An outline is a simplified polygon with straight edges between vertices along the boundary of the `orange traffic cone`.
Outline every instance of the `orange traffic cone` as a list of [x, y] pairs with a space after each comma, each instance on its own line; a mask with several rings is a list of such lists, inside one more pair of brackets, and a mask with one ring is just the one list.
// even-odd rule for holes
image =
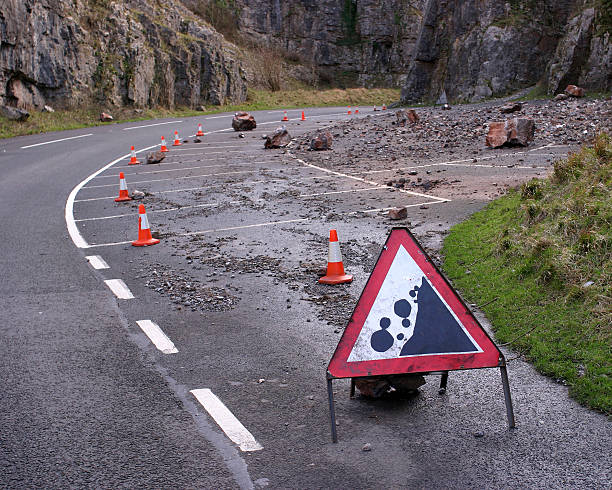
[[119, 197], [115, 198], [115, 202], [131, 201], [132, 199], [129, 195], [127, 186], [124, 174], [123, 172], [120, 172], [119, 176], [120, 180]]
[[284, 111], [284, 116], [281, 120], [282, 122], [289, 121], [287, 114], [287, 111]]
[[134, 165], [142, 163], [137, 159], [135, 150], [134, 146], [131, 146], [131, 158], [129, 163], [127, 164], [130, 165]]
[[384, 104], [383, 103], [382, 109], [383, 111], [387, 109], [386, 105]]
[[132, 246], [147, 246], [156, 244], [161, 241], [158, 239], [154, 239], [152, 236], [149, 224], [144, 205], [140, 203], [139, 208], [139, 220], [138, 239], [132, 242]]
[[168, 148], [167, 148], [164, 136], [161, 136], [161, 146], [160, 151], [163, 152], [169, 152]]
[[202, 129], [202, 125], [200, 124], [198, 124], [198, 130], [196, 134], [196, 136], [201, 137], [199, 136], [204, 136], [204, 133]]
[[178, 135], [178, 131], [175, 131], [174, 134], [174, 141], [172, 146], [179, 146], [182, 144], [180, 140]]
[[303, 110], [301, 113], [301, 121], [305, 121], [306, 119], [304, 112]]
[[348, 106], [348, 110], [347, 114], [350, 115], [352, 114], [351, 107], [352, 106]]
[[318, 280], [319, 283], [332, 285], [350, 282], [353, 280], [353, 276], [345, 274], [340, 247], [336, 229], [330, 230], [329, 247], [327, 271], [326, 275]]
[[359, 114], [359, 110], [358, 107], [356, 107], [354, 113], [355, 114]]

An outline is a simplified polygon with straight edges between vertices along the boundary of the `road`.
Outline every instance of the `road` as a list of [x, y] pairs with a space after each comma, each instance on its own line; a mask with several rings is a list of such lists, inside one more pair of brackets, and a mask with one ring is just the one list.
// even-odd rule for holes
[[[518, 428], [507, 430], [500, 379], [496, 369], [452, 373], [447, 394], [440, 396], [433, 376], [415, 398], [377, 400], [349, 399], [347, 381], [335, 381], [339, 444], [331, 444], [324, 371], [391, 226], [381, 208], [409, 205], [411, 228], [433, 253], [439, 248], [444, 230], [483, 206], [491, 196], [392, 189], [384, 184], [389, 173], [422, 166], [483, 185], [503, 179], [510, 185], [549, 172], [553, 160], [571, 149], [537, 140], [529, 151], [511, 150], [483, 165], [467, 160], [460, 165], [443, 153], [431, 154], [427, 162], [383, 161], [376, 171], [361, 162], [354, 168], [338, 167], [333, 151], [312, 155], [302, 149], [264, 150], [262, 136], [280, 124], [281, 111], [254, 112], [259, 127], [242, 138], [230, 128], [231, 115], [122, 124], [11, 139], [0, 142], [0, 201], [2, 205], [0, 367], [2, 402], [0, 406], [0, 486], [8, 488], [124, 487], [135, 488], [477, 488], [605, 488], [610, 482], [612, 431], [606, 418], [583, 408], [567, 397], [567, 388], [539, 375], [519, 358], [509, 364]], [[308, 109], [303, 122], [298, 111], [289, 111], [288, 129], [294, 137], [331, 124], [339, 134], [349, 118], [372, 116], [388, 123], [394, 115], [364, 108], [360, 116], [348, 116], [343, 108]], [[353, 284], [329, 288], [315, 282], [327, 255], [327, 236], [330, 228], [338, 228], [346, 267], [355, 277]], [[170, 145], [174, 129], [184, 138], [194, 134], [200, 121], [204, 126], [203, 142], [172, 147], [162, 164], [128, 166], [130, 145], [135, 145], [140, 159], [164, 137]], [[144, 249], [130, 246], [137, 233], [137, 205], [145, 204], [152, 229], [159, 233], [161, 243]], [[143, 200], [115, 204], [119, 171], [124, 171], [129, 189], [146, 192]], [[120, 299], [104, 281], [121, 280], [130, 299]], [[157, 335], [144, 331], [157, 324]]]

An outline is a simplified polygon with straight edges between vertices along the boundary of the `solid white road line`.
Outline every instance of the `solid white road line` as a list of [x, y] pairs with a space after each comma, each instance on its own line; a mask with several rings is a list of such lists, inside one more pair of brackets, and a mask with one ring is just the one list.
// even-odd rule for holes
[[[401, 206], [402, 207], [406, 207], [407, 208], [435, 204], [442, 204], [448, 201], [444, 201], [436, 200], [434, 201], [430, 201], [413, 204]], [[368, 213], [372, 213], [388, 211], [395, 208], [395, 207], [389, 207], [385, 208], [370, 209], [361, 211], [357, 211], [349, 213], [348, 214]], [[399, 208], [400, 206], [395, 206]]]
[[[207, 168], [226, 167], [239, 166], [252, 165], [249, 163], [238, 163], [236, 164], [207, 165], [202, 166], [184, 167], [169, 169], [147, 171], [128, 173], [127, 176], [143, 175], [148, 174], [166, 173], [170, 172], [185, 171], [199, 169]], [[117, 175], [101, 175], [96, 177], [96, 179], [107, 178], [112, 178], [117, 179]]]
[[120, 299], [131, 299], [135, 298], [123, 280], [119, 279], [112, 279], [110, 280], [106, 280], [104, 281], [114, 294]]
[[100, 255], [96, 255], [94, 256], [87, 256], [85, 257], [89, 262], [93, 268], [97, 270], [104, 269], [108, 269], [109, 265], [104, 261]]
[[374, 187], [371, 187], [355, 189], [336, 191], [332, 191], [319, 193], [309, 194], [302, 194], [298, 196], [303, 198], [337, 194], [352, 193], [363, 192], [375, 190], [389, 190], [393, 188], [386, 186], [384, 187], [378, 186]]
[[[147, 214], [156, 213], [162, 213], [167, 212], [184, 210], [196, 208], [213, 207], [221, 205], [226, 203], [214, 204], [209, 203], [205, 204], [195, 205], [190, 205], [178, 207], [162, 209], [147, 210]], [[76, 222], [92, 221], [101, 220], [112, 219], [128, 217], [134, 217], [137, 215], [134, 213], [129, 213], [127, 214], [115, 215], [99, 217], [76, 219]]]
[[91, 136], [94, 134], [86, 134], [82, 135], [71, 137], [64, 138], [45, 142], [29, 145], [20, 147], [22, 148], [20, 149], [25, 149], [44, 145], [65, 141]]
[[234, 443], [238, 445], [243, 452], [263, 450], [263, 446], [258, 443], [253, 436], [232, 413], [210, 389], [198, 389], [190, 391], [219, 426], [223, 431]]
[[152, 127], [164, 125], [174, 124], [178, 124], [184, 122], [181, 120], [177, 121], [174, 121], [158, 123], [146, 125], [124, 128], [123, 131], [133, 130], [136, 129]]
[[[68, 231], [73, 243], [79, 248], [88, 248], [89, 244], [85, 240], [80, 233], [74, 219], [74, 203], [77, 193], [90, 181], [97, 176], [123, 159], [127, 155], [124, 155], [119, 158], [111, 162], [89, 176], [73, 188], [67, 199], [65, 210], [65, 218]], [[157, 147], [159, 145], [154, 145], [147, 148], [144, 148], [143, 151]]]
[[165, 354], [169, 354], [178, 353], [178, 350], [174, 344], [162, 330], [159, 326], [150, 320], [141, 320], [136, 322], [151, 341], [158, 349]]

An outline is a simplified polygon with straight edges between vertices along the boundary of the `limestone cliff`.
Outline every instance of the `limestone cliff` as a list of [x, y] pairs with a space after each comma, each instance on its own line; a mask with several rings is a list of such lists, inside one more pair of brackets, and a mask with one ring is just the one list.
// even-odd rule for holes
[[46, 103], [62, 107], [90, 104], [148, 106], [194, 106], [207, 103], [218, 104], [227, 101], [239, 102], [246, 98], [246, 82], [237, 49], [202, 21], [197, 19], [177, 1], [135, 0], [114, 1], [106, 0], [3, 0], [0, 12], [0, 103], [33, 107], [40, 107]]
[[[568, 83], [578, 84], [587, 89], [612, 91], [612, 48], [609, 29], [604, 23], [610, 14], [603, 11], [610, 2], [576, 2], [572, 0], [516, 0], [505, 3], [494, 0], [428, 0], [425, 5], [417, 43], [408, 65], [406, 82], [402, 89], [402, 101], [409, 102], [425, 100], [434, 101], [444, 91], [451, 100], [479, 100], [490, 97], [504, 95], [514, 90], [541, 83], [551, 94], [563, 90]], [[589, 7], [595, 3], [599, 8]]]

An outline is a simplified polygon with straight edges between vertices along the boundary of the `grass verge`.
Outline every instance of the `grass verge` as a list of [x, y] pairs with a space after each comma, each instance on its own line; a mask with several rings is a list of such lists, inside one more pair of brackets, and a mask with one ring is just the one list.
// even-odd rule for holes
[[508, 342], [541, 372], [567, 385], [571, 396], [584, 405], [612, 415], [612, 143], [609, 135], [598, 135], [593, 145], [554, 164], [554, 172], [549, 179], [531, 181], [492, 203], [466, 221], [453, 227], [444, 244], [445, 271], [455, 285], [470, 302], [480, 304], [492, 324], [499, 342]]
[[[164, 118], [200, 116], [222, 112], [266, 110], [286, 108], [355, 105], [359, 106], [388, 104], [399, 99], [400, 93], [399, 89], [367, 89], [363, 88], [318, 90], [303, 88], [299, 89], [273, 92], [262, 90], [249, 90], [247, 102], [236, 105], [213, 106], [202, 112], [180, 107], [175, 110], [149, 109], [140, 112], [127, 108], [122, 108], [111, 112], [115, 118], [114, 123]], [[26, 122], [14, 122], [0, 116], [0, 138], [7, 138], [24, 135], [81, 128], [113, 123], [101, 123], [98, 118], [103, 108], [90, 108], [46, 113], [33, 111]]]

